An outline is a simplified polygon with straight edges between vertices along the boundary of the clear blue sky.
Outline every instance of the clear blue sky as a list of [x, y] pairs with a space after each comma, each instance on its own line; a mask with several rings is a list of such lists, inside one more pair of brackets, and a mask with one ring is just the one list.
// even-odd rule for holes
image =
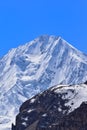
[[74, 46], [84, 52], [87, 53], [87, 0], [1, 0], [0, 3], [0, 57], [5, 54], [6, 54], [9, 49], [16, 47], [21, 44], [23, 44], [43, 34], [48, 34], [57, 35], [62, 37]]

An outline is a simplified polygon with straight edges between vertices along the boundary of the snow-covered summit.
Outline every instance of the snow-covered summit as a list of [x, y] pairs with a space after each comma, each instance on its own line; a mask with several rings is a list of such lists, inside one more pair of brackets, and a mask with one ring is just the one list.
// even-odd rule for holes
[[[13, 121], [15, 116], [18, 112], [19, 107], [24, 101], [38, 93], [45, 90], [50, 87], [59, 84], [75, 84], [84, 82], [87, 78], [87, 56], [73, 47], [68, 43], [60, 37], [45, 35], [43, 35], [30, 42], [18, 47], [18, 48], [11, 49], [0, 61], [0, 112], [0, 126], [1, 130], [4, 130], [4, 127], [11, 124], [11, 121]], [[10, 107], [10, 112], [9, 110]]]

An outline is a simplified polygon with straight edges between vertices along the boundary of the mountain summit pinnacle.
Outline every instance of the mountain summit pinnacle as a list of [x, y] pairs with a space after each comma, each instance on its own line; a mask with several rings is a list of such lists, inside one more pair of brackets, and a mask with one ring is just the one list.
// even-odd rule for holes
[[[44, 35], [33, 40], [26, 44], [13, 49], [8, 52], [0, 61], [0, 112], [0, 126], [1, 130], [5, 130], [4, 128], [6, 125], [6, 130], [10, 127], [11, 123], [14, 122], [15, 115], [18, 113], [19, 106], [26, 100], [31, 97], [40, 92], [45, 90], [50, 87], [59, 84], [74, 84], [81, 83], [87, 80], [87, 56], [73, 47], [60, 37]], [[9, 110], [10, 107], [10, 112]]]

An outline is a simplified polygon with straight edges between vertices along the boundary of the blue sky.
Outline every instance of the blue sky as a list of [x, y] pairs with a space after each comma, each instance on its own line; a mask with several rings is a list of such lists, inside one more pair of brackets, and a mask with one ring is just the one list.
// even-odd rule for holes
[[40, 35], [45, 34], [61, 36], [62, 37], [67, 41], [80, 50], [86, 53], [87, 53], [87, 0], [3, 0], [1, 1], [0, 2], [0, 56], [1, 56], [7, 53], [9, 49], [16, 47], [21, 44], [23, 44], [39, 36]]

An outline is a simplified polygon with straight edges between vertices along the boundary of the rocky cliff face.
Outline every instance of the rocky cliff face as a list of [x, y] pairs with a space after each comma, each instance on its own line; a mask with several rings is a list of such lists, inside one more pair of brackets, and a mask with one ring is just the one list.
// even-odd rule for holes
[[55, 130], [56, 130], [57, 127], [57, 130], [87, 130], [87, 104], [83, 103], [82, 102], [81, 106], [72, 112], [67, 116], [63, 118], [59, 124], [55, 126]]
[[86, 83], [84, 84], [70, 86], [66, 86], [62, 85], [53, 87], [46, 91], [42, 93], [37, 95], [29, 100], [23, 103], [23, 104], [20, 108], [20, 113], [17, 115], [16, 120], [16, 124], [14, 125], [12, 125], [12, 130], [87, 130], [87, 103], [86, 105], [87, 97], [87, 87]]

